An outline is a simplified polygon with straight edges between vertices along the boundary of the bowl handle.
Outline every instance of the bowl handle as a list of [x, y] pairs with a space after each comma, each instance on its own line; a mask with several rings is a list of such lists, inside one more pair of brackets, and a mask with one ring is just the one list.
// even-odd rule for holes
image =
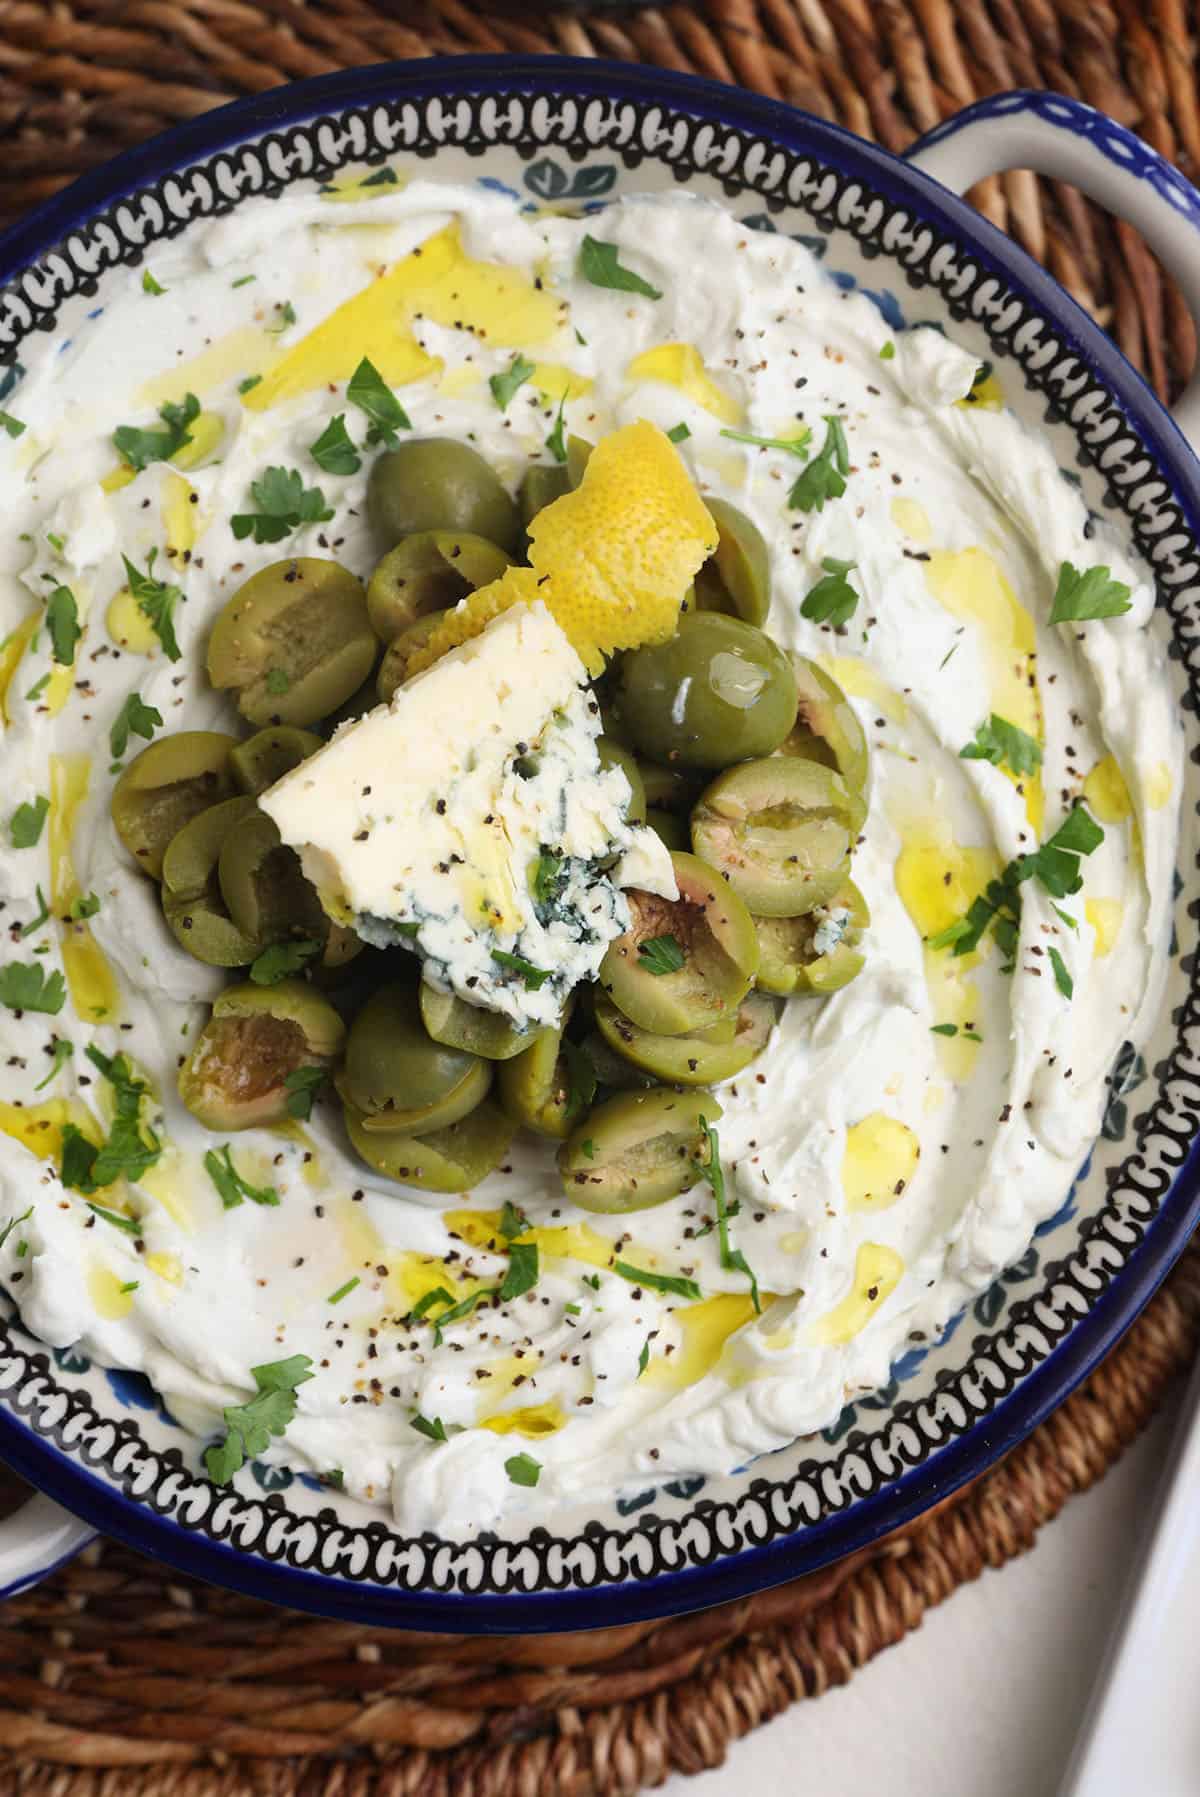
[[[999, 94], [970, 105], [918, 140], [906, 154], [909, 162], [959, 195], [983, 178], [1015, 169], [1027, 169], [1072, 183], [1094, 200], [1136, 227], [1177, 282], [1200, 333], [1200, 194], [1166, 159], [1108, 116], [1074, 99], [1044, 91], [1021, 90]], [[1174, 419], [1193, 449], [1200, 454], [1200, 366], [1173, 409]]]
[[90, 1525], [65, 1510], [44, 1494], [35, 1493], [17, 1509], [0, 1521], [0, 1602], [16, 1596], [74, 1557], [97, 1533]]

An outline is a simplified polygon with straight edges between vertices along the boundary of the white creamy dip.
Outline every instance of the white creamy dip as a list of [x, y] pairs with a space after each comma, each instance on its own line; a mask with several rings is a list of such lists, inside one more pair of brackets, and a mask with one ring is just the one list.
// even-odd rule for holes
[[[147, 1374], [179, 1420], [215, 1436], [222, 1409], [252, 1394], [251, 1367], [304, 1353], [314, 1362], [292, 1423], [262, 1458], [342, 1476], [349, 1492], [391, 1506], [403, 1530], [462, 1531], [650, 1476], [725, 1471], [830, 1422], [850, 1395], [880, 1386], [907, 1341], [932, 1336], [1058, 1210], [1098, 1128], [1113, 1054], [1151, 1018], [1160, 993], [1181, 780], [1181, 748], [1147, 572], [1096, 526], [1048, 448], [998, 405], [966, 404], [977, 360], [934, 329], [892, 333], [868, 298], [839, 291], [805, 248], [684, 196], [626, 201], [586, 221], [522, 212], [500, 194], [403, 179], [398, 186], [251, 203], [154, 251], [152, 292], [138, 270], [109, 278], [104, 306], [67, 340], [32, 339], [7, 410], [27, 428], [0, 441], [6, 505], [0, 552], [3, 623], [5, 841], [15, 807], [53, 801], [38, 842], [0, 857], [6, 962], [67, 972], [72, 994], [57, 1015], [0, 1008], [0, 1222], [21, 1217], [0, 1246], [0, 1276], [36, 1335]], [[862, 974], [832, 998], [790, 1000], [762, 1059], [722, 1089], [721, 1143], [740, 1249], [769, 1299], [755, 1318], [742, 1271], [721, 1268], [709, 1186], [628, 1218], [584, 1215], [565, 1200], [547, 1145], [526, 1138], [470, 1198], [441, 1203], [373, 1176], [349, 1151], [336, 1105], [321, 1100], [308, 1124], [232, 1137], [236, 1166], [281, 1202], [224, 1210], [202, 1158], [217, 1142], [178, 1101], [174, 1075], [225, 978], [186, 956], [110, 825], [110, 726], [133, 691], [173, 729], [248, 730], [204, 675], [204, 648], [216, 612], [248, 575], [285, 555], [332, 555], [364, 578], [378, 559], [363, 507], [367, 474], [322, 474], [308, 448], [337, 411], [363, 442], [343, 386], [362, 354], [373, 358], [420, 433], [469, 438], [512, 488], [545, 449], [564, 390], [566, 428], [592, 439], [638, 418], [689, 430], [679, 449], [702, 492], [726, 497], [754, 518], [772, 551], [772, 635], [824, 663], [850, 694], [873, 750], [870, 812], [853, 870], [872, 911]], [[141, 1218], [140, 1242], [96, 1216], [44, 1157], [64, 1122], [111, 1114], [86, 1045], [128, 1055], [160, 1099], [164, 1155], [139, 1185], [98, 1195]], [[1027, 881], [1013, 972], [990, 935], [974, 957], [927, 949], [1000, 867], [1046, 840], [1081, 794], [1106, 832], [1072, 898]], [[540, 1230], [541, 1276], [533, 1291], [434, 1332], [398, 1322], [434, 1286], [502, 1278], [507, 1257], [476, 1245], [507, 1198]], [[269, 546], [235, 539], [229, 523], [268, 464], [298, 469], [335, 515]], [[722, 435], [724, 428], [821, 444], [828, 414], [842, 419], [850, 460], [844, 495], [807, 514], [786, 505], [799, 461]], [[115, 483], [114, 427], [156, 428], [158, 408], [192, 392], [208, 420], [191, 454]], [[1051, 627], [1048, 616], [1062, 562], [1107, 568], [1133, 591], [1125, 616]], [[1044, 740], [1044, 768], [1021, 792], [1001, 767], [959, 755], [993, 712]], [[182, 586], [176, 664], [127, 599], [122, 552], [141, 570], [157, 550], [157, 571]], [[859, 606], [842, 634], [799, 614], [828, 557], [851, 562]], [[589, 284], [576, 265], [588, 230], [661, 293], [659, 299]], [[56, 668], [42, 606], [60, 584], [74, 593], [83, 629], [72, 668]], [[632, 1283], [609, 1270], [618, 1250], [628, 1264], [696, 1281], [701, 1304]], [[487, 385], [521, 350], [538, 371], [501, 412]], [[382, 302], [337, 320], [307, 360], [288, 353], [370, 283]], [[504, 1463], [521, 1451], [541, 1465], [536, 1489], [512, 1484]], [[495, 304], [496, 264], [521, 276], [516, 300]], [[93, 893], [100, 906], [82, 925], [59, 922], [73, 900]], [[416, 1413], [445, 1426], [440, 1443], [412, 1428]], [[56, 1037], [74, 1045], [50, 1081]]]

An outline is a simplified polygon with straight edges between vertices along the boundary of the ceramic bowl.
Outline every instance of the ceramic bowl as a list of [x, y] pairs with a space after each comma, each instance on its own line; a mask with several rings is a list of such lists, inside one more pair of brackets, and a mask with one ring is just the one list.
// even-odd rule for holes
[[0, 1596], [29, 1583], [99, 1529], [209, 1581], [299, 1608], [407, 1628], [509, 1632], [613, 1624], [728, 1599], [809, 1571], [896, 1528], [993, 1463], [1054, 1407], [1107, 1350], [1161, 1281], [1198, 1217], [1195, 1141], [1200, 1124], [1200, 996], [1196, 976], [1200, 632], [1200, 471], [1185, 435], [1200, 437], [1200, 399], [1194, 384], [1172, 421], [1109, 340], [1046, 273], [956, 196], [983, 175], [1020, 165], [1072, 180], [1141, 228], [1196, 305], [1200, 300], [1200, 197], [1160, 158], [1112, 121], [1071, 100], [1035, 93], [1002, 95], [957, 115], [902, 161], [821, 120], [730, 88], [648, 69], [564, 59], [457, 58], [369, 68], [276, 90], [188, 123], [90, 175], [23, 221], [0, 245], [0, 406], [20, 384], [22, 344], [37, 331], [72, 337], [104, 303], [110, 272], [140, 261], [161, 240], [257, 195], [314, 187], [348, 165], [380, 164], [505, 190], [526, 207], [600, 208], [621, 192], [686, 188], [722, 201], [749, 229], [792, 234], [811, 247], [840, 284], [866, 290], [894, 330], [935, 321], [999, 368], [1006, 395], [1112, 525], [1154, 566], [1177, 692], [1191, 743], [1167, 1003], [1147, 1049], [1117, 1055], [1102, 1133], [1059, 1213], [1039, 1228], [1030, 1249], [933, 1342], [904, 1354], [886, 1388], [853, 1404], [825, 1431], [722, 1478], [671, 1479], [464, 1543], [401, 1537], [383, 1515], [287, 1470], [250, 1464], [230, 1488], [207, 1481], [198, 1448], [142, 1379], [39, 1344], [5, 1310], [0, 1322], [0, 1453], [44, 1493], [0, 1534]]

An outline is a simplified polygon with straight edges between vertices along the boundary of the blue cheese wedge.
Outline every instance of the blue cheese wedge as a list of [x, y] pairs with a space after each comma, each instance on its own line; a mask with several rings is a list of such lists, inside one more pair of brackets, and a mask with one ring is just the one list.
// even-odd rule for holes
[[630, 922], [623, 887], [634, 885], [673, 898], [677, 892], [668, 853], [653, 830], [625, 821], [631, 787], [620, 768], [602, 769], [597, 746], [601, 718], [581, 660], [551, 614], [540, 604], [515, 606], [395, 693], [392, 702], [341, 728], [328, 744], [263, 795], [260, 802], [300, 858], [328, 910], [377, 946], [402, 943], [423, 957], [425, 979], [471, 1003], [500, 1012], [520, 1027], [553, 1023], [575, 985], [595, 977], [606, 947]]

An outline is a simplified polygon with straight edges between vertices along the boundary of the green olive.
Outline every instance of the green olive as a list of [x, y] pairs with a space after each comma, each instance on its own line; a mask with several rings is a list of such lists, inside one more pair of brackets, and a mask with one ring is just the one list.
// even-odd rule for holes
[[218, 882], [225, 907], [236, 925], [248, 938], [270, 944], [292, 939], [309, 939], [323, 944], [331, 923], [321, 906], [315, 889], [302, 873], [298, 854], [282, 843], [277, 826], [265, 812], [257, 809], [238, 819], [236, 829], [229, 830], [221, 846], [218, 864]]
[[420, 1189], [443, 1193], [460, 1193], [468, 1190], [499, 1165], [511, 1144], [515, 1126], [498, 1105], [486, 1099], [460, 1121], [417, 1138], [397, 1133], [370, 1133], [362, 1116], [349, 1105], [344, 1105], [345, 1122], [352, 1145], [368, 1166], [392, 1180]]
[[601, 768], [604, 772], [613, 767], [619, 767], [625, 774], [630, 787], [630, 798], [625, 808], [625, 818], [632, 823], [644, 823], [646, 818], [646, 805], [644, 789], [637, 761], [629, 749], [605, 735], [596, 738]]
[[231, 918], [220, 889], [219, 874], [220, 855], [228, 836], [258, 810], [253, 797], [245, 794], [211, 806], [194, 817], [171, 839], [162, 862], [162, 901], [165, 918], [180, 944], [195, 958], [212, 966], [239, 967], [253, 960], [264, 944], [261, 938], [246, 934]]
[[[825, 905], [797, 917], [762, 917], [755, 919], [761, 948], [757, 986], [764, 991], [785, 996], [797, 993], [830, 993], [850, 983], [862, 969], [866, 959], [857, 946], [870, 921], [869, 909], [859, 889], [848, 879]], [[820, 953], [815, 939], [823, 928], [831, 943]]]
[[718, 528], [719, 538], [717, 551], [700, 570], [696, 579], [696, 608], [734, 614], [750, 624], [761, 627], [766, 621], [770, 603], [770, 572], [767, 545], [757, 526], [739, 509], [719, 498], [706, 497], [705, 504]]
[[798, 696], [796, 724], [780, 746], [782, 753], [820, 762], [838, 772], [850, 788], [866, 797], [869, 779], [869, 755], [865, 731], [840, 685], [813, 660], [794, 654], [790, 658], [795, 673]]
[[371, 624], [382, 641], [390, 642], [423, 616], [450, 608], [470, 592], [497, 579], [510, 564], [509, 555], [482, 537], [466, 532], [429, 530], [402, 539], [376, 566], [367, 585], [367, 603]]
[[862, 801], [834, 771], [821, 764], [791, 757], [770, 757], [729, 769], [710, 784], [692, 813], [692, 837], [696, 852], [719, 871], [755, 914], [763, 916], [797, 916], [829, 901], [848, 875], [850, 856], [863, 816]]
[[652, 762], [639, 760], [638, 764], [648, 807], [687, 817], [706, 782], [704, 775], [667, 767]]
[[192, 817], [234, 792], [233, 754], [237, 739], [218, 732], [190, 731], [166, 736], [144, 749], [122, 773], [113, 790], [111, 808], [113, 823], [123, 844], [144, 872], [160, 879], [164, 854], [170, 841]]
[[518, 1029], [503, 1014], [468, 1003], [454, 994], [440, 991], [422, 979], [419, 991], [419, 1007], [425, 1030], [434, 1042], [495, 1061], [505, 1061], [522, 1053], [531, 1043], [532, 1031]]
[[627, 895], [631, 917], [630, 927], [608, 947], [600, 967], [600, 984], [626, 1016], [644, 1030], [663, 1035], [681, 1035], [711, 1026], [738, 1009], [758, 969], [758, 946], [753, 919], [742, 900], [711, 867], [689, 853], [672, 853], [671, 859], [680, 895], [673, 901], [633, 888]]
[[378, 989], [354, 1019], [349, 1032], [343, 1066], [336, 1082], [342, 1098], [361, 1114], [363, 1129], [418, 1135], [456, 1122], [485, 1097], [491, 1080], [491, 1064], [474, 1055], [432, 1041], [421, 1022], [417, 996], [411, 981], [395, 981]]
[[339, 706], [320, 721], [321, 739], [328, 740], [342, 724], [356, 720], [378, 706], [380, 702], [375, 672], [373, 670], [369, 677]]
[[787, 657], [768, 636], [748, 623], [710, 611], [683, 615], [675, 636], [665, 643], [626, 653], [620, 667], [620, 708], [622, 724], [640, 755], [673, 765], [718, 768], [753, 757], [769, 755], [784, 740], [796, 720], [797, 686]]
[[379, 652], [361, 581], [334, 561], [303, 556], [271, 564], [248, 579], [225, 604], [211, 633], [207, 657], [208, 676], [215, 687], [234, 691], [241, 714], [258, 726], [281, 723], [307, 727], [339, 707], [367, 677]]
[[588, 440], [575, 435], [569, 435], [566, 444], [567, 457], [565, 466], [569, 485], [573, 490], [579, 486], [595, 446]]
[[511, 555], [517, 544], [521, 521], [514, 503], [488, 462], [471, 445], [449, 438], [413, 437], [377, 457], [369, 477], [367, 503], [369, 519], [379, 538], [390, 548], [411, 535], [430, 531], [471, 532]]
[[687, 851], [690, 847], [690, 835], [688, 826], [683, 818], [668, 811], [655, 808], [647, 809], [645, 821], [655, 832], [670, 851]]
[[664, 1036], [641, 1030], [620, 1012], [605, 993], [599, 994], [596, 1003], [596, 1025], [608, 1046], [643, 1071], [665, 1082], [684, 1085], [715, 1085], [741, 1072], [763, 1051], [777, 1016], [774, 1001], [751, 991], [735, 1015], [712, 1029], [679, 1036]]
[[592, 1030], [580, 1043], [580, 1051], [585, 1055], [596, 1075], [598, 1086], [615, 1090], [646, 1089], [658, 1083], [655, 1078], [637, 1068], [629, 1061], [614, 1052], [597, 1030]]
[[323, 746], [323, 739], [315, 733], [288, 725], [266, 727], [238, 745], [231, 753], [231, 767], [238, 786], [242, 791], [256, 796], [264, 791]]
[[268, 988], [247, 982], [227, 988], [214, 1003], [212, 1017], [198, 1038], [178, 1077], [179, 1092], [186, 1106], [208, 1128], [222, 1132], [280, 1123], [289, 1116], [287, 1077], [306, 1067], [323, 1067], [339, 1050], [345, 1032], [340, 1017], [329, 1001], [304, 982], [288, 979]]
[[440, 622], [440, 613], [431, 613], [420, 619], [394, 639], [387, 648], [379, 668], [376, 682], [377, 702], [389, 703], [395, 692], [408, 677], [408, 665], [414, 653], [425, 645], [428, 638]]
[[527, 470], [520, 484], [517, 499], [522, 521], [526, 528], [540, 511], [571, 489], [571, 483], [567, 466], [562, 464], [533, 464]]
[[708, 1158], [708, 1139], [702, 1121], [712, 1124], [721, 1117], [721, 1107], [711, 1092], [701, 1090], [679, 1091], [658, 1087], [646, 1091], [621, 1093], [595, 1108], [558, 1151], [558, 1165], [566, 1193], [577, 1207], [599, 1213], [625, 1213], [651, 1208], [685, 1192], [696, 1183]]
[[537, 1134], [557, 1140], [564, 1140], [570, 1132], [573, 1118], [580, 1108], [579, 1102], [572, 1106], [572, 1083], [568, 1061], [563, 1051], [563, 1029], [561, 1025], [540, 1030], [522, 1054], [502, 1064], [497, 1075], [497, 1097], [508, 1115]]

